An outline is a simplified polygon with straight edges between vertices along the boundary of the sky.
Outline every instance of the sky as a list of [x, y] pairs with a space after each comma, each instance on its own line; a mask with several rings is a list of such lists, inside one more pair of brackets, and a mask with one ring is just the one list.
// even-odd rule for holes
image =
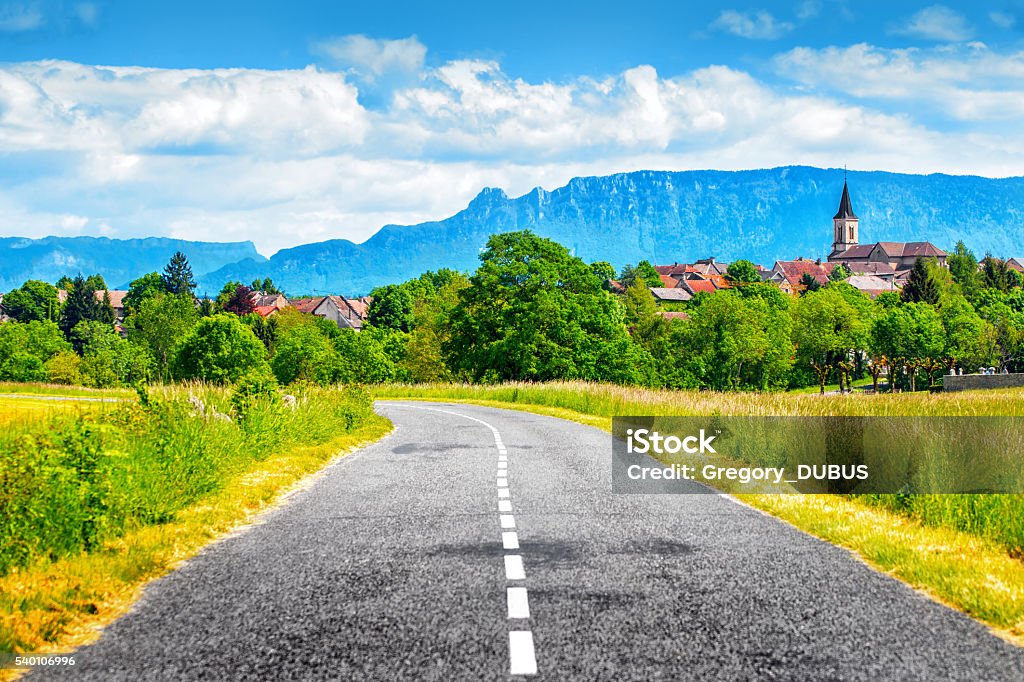
[[623, 2], [311, 2], [0, 0], [0, 236], [162, 236], [211, 241], [252, 240], [264, 255], [298, 244], [340, 238], [363, 241], [385, 224], [410, 224], [447, 217], [461, 209], [484, 187], [499, 187], [515, 197], [537, 186], [552, 190], [578, 175], [600, 175], [640, 169], [747, 169], [803, 164], [823, 167], [1004, 177], [1024, 175], [1024, 0], [958, 3], [815, 0], [689, 3], [642, 0]]

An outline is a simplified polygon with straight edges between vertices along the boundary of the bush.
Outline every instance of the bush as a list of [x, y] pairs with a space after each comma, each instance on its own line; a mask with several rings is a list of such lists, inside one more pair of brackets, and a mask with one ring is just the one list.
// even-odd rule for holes
[[182, 340], [175, 350], [172, 365], [172, 372], [177, 379], [196, 379], [218, 383], [233, 383], [248, 372], [269, 372], [264, 345], [246, 325], [230, 314], [219, 314], [201, 320]]
[[277, 382], [273, 375], [258, 373], [249, 373], [240, 378], [232, 393], [231, 400], [232, 409], [239, 417], [243, 417], [255, 406], [260, 403], [275, 405], [280, 402], [280, 395]]
[[47, 382], [58, 384], [74, 385], [81, 383], [81, 358], [72, 351], [63, 351], [47, 360], [44, 366]]

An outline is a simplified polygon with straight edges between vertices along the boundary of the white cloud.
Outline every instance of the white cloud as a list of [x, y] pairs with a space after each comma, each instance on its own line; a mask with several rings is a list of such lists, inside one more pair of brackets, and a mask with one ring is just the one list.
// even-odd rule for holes
[[[460, 60], [418, 69], [410, 83], [396, 88], [384, 107], [368, 109], [360, 104], [361, 90], [346, 74], [321, 70], [173, 69], [92, 66], [54, 61], [0, 65], [0, 164], [4, 164], [5, 186], [0, 196], [0, 233], [29, 235], [109, 232], [112, 236], [163, 235], [216, 240], [253, 239], [266, 254], [285, 246], [331, 238], [365, 239], [385, 223], [405, 224], [444, 217], [461, 209], [483, 186], [499, 186], [516, 196], [538, 185], [555, 188], [575, 176], [644, 169], [747, 168], [793, 164], [838, 165], [911, 172], [1020, 174], [1024, 161], [1019, 122], [1024, 111], [1024, 55], [995, 53], [982, 46], [960, 45], [921, 50], [889, 50], [861, 45], [827, 50], [795, 50], [777, 58], [776, 67], [797, 81], [798, 89], [770, 85], [741, 70], [718, 65], [667, 77], [645, 64], [603, 77], [539, 83], [511, 77], [494, 61]], [[918, 115], [931, 103], [930, 118]]]
[[42, 27], [45, 23], [45, 18], [39, 6], [33, 3], [8, 2], [0, 6], [0, 32], [18, 33], [35, 30]]
[[797, 5], [796, 12], [797, 18], [803, 21], [817, 16], [821, 10], [821, 4], [820, 0], [804, 0]]
[[933, 5], [917, 12], [902, 24], [892, 28], [891, 32], [895, 34], [921, 38], [929, 40], [949, 42], [965, 41], [973, 37], [974, 30], [962, 15], [943, 5]]
[[82, 2], [74, 4], [73, 9], [74, 13], [78, 20], [85, 26], [92, 28], [98, 26], [100, 10], [98, 6], [92, 2]]
[[747, 12], [742, 12], [734, 10], [724, 10], [711, 25], [712, 28], [744, 38], [772, 40], [777, 39], [792, 31], [794, 27], [792, 23], [778, 20], [770, 13], [764, 10]]
[[999, 28], [1004, 29], [1011, 29], [1015, 27], [1017, 22], [1016, 16], [1008, 12], [1000, 11], [991, 11], [988, 16], [992, 23]]
[[1006, 54], [994, 52], [982, 44], [971, 44], [922, 49], [887, 49], [859, 43], [846, 48], [832, 47], [823, 49], [797, 48], [779, 56], [774, 60], [779, 72], [810, 88], [838, 91], [858, 98], [906, 102], [907, 108], [926, 107], [954, 120], [984, 122], [1007, 121], [1013, 124], [1024, 114], [1024, 52]]
[[313, 48], [314, 53], [327, 57], [337, 64], [350, 69], [367, 79], [373, 80], [389, 72], [398, 72], [408, 74], [418, 74], [424, 66], [427, 50], [416, 36], [394, 40], [375, 39], [362, 35], [350, 35], [331, 39], [316, 43]]

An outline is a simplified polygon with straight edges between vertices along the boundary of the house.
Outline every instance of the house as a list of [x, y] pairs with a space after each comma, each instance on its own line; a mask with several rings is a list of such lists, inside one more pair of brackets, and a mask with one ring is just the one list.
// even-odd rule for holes
[[886, 280], [880, 277], [873, 275], [853, 275], [845, 280], [845, 281], [874, 300], [880, 293], [891, 292], [897, 292], [900, 290], [892, 280]]
[[275, 306], [256, 306], [253, 311], [261, 317], [264, 318], [268, 318], [273, 315], [278, 313], [281, 310]]
[[823, 263], [819, 260], [809, 260], [801, 257], [791, 261], [776, 261], [767, 281], [773, 283], [786, 293], [798, 293], [803, 290], [804, 286], [801, 282], [805, 274], [810, 274], [818, 283], [823, 285], [829, 283], [829, 276], [837, 263]]
[[677, 262], [670, 265], [653, 266], [665, 282], [665, 277], [679, 280], [695, 275], [703, 277], [714, 276], [723, 276], [727, 273], [728, 263], [720, 263], [713, 257], [701, 259], [691, 264]]
[[895, 279], [900, 280], [900, 273], [911, 270], [919, 258], [934, 258], [940, 266], [945, 267], [947, 254], [928, 242], [878, 242], [871, 244], [859, 244], [859, 220], [853, 211], [848, 186], [845, 180], [839, 208], [833, 219], [833, 248], [827, 260], [833, 263], [844, 263], [853, 273], [871, 263], [886, 264], [896, 272]]
[[284, 295], [279, 293], [271, 294], [266, 294], [262, 292], [253, 292], [252, 297], [253, 303], [255, 308], [273, 308], [279, 311], [291, 305], [288, 300]]
[[1024, 273], [1024, 258], [1010, 258], [1006, 260], [1006, 264], [1008, 268], [1021, 273]]
[[714, 293], [723, 287], [716, 286], [716, 282], [710, 279], [706, 279], [702, 277], [691, 277], [680, 280], [679, 288], [688, 292], [691, 296], [695, 296], [699, 292], [709, 293]]
[[357, 331], [361, 330], [363, 322], [366, 316], [368, 306], [370, 299], [366, 297], [358, 299], [352, 299], [342, 296], [329, 295], [324, 297], [311, 313], [323, 317], [334, 322], [341, 328], [350, 328]]
[[311, 314], [323, 301], [325, 297], [310, 297], [308, 298], [302, 298], [293, 300], [290, 302], [292, 307], [302, 313]]
[[651, 288], [650, 291], [657, 302], [684, 302], [692, 299], [692, 293], [686, 289], [681, 287], [666, 287], [662, 288]]
[[[114, 309], [116, 320], [124, 320], [124, 297], [128, 294], [128, 290], [97, 290], [94, 294], [97, 300], [102, 301], [107, 293], [109, 296], [111, 305]], [[60, 291], [58, 291], [58, 298], [60, 301]]]

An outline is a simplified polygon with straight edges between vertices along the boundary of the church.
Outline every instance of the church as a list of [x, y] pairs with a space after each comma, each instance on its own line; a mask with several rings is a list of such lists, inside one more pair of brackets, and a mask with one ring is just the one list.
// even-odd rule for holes
[[853, 274], [875, 275], [889, 282], [903, 283], [919, 258], [934, 258], [940, 266], [945, 267], [947, 254], [929, 242], [878, 242], [871, 244], [859, 244], [859, 220], [853, 211], [848, 186], [845, 180], [838, 212], [833, 219], [834, 235], [833, 248], [827, 260], [832, 263], [843, 263]]

